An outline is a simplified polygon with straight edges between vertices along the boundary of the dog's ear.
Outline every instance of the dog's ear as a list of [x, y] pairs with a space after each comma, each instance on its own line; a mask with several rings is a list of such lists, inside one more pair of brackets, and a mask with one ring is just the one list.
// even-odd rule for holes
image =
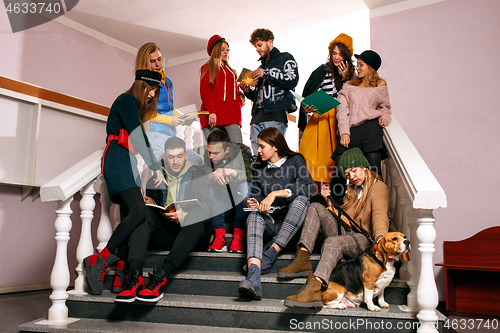
[[377, 248], [375, 256], [378, 260], [382, 262], [384, 266], [385, 266], [387, 262], [388, 256], [387, 252], [385, 250], [385, 237], [382, 237], [379, 242]]
[[401, 256], [401, 260], [406, 261], [410, 261], [410, 253], [408, 252], [406, 253]]

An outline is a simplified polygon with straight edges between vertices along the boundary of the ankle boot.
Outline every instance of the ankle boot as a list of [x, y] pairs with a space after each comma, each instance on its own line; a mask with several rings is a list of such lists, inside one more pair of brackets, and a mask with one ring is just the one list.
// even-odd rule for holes
[[322, 283], [317, 279], [313, 273], [310, 273], [307, 280], [306, 284], [299, 290], [297, 294], [287, 297], [284, 302], [284, 305], [289, 307], [312, 308], [322, 308], [322, 300], [321, 291]]
[[312, 273], [312, 265], [310, 261], [310, 255], [307, 250], [303, 250], [297, 249], [296, 257], [294, 261], [288, 266], [279, 270], [277, 277], [283, 279], [291, 279], [301, 277], [308, 277], [309, 274]]
[[116, 264], [117, 264], [114, 281], [113, 282], [112, 292], [115, 293], [120, 293], [122, 290], [125, 284], [126, 276], [125, 262], [123, 260], [119, 260]]
[[84, 268], [86, 271], [86, 278], [87, 284], [93, 293], [100, 295], [103, 290], [103, 282], [106, 271], [108, 266], [114, 263], [120, 259], [110, 252], [105, 248], [98, 254], [94, 254], [89, 256], [84, 259], [83, 264]]
[[262, 297], [261, 274], [261, 269], [255, 264], [251, 264], [248, 273], [247, 278], [241, 281], [238, 288], [238, 291], [242, 297], [251, 299], [260, 300]]
[[263, 257], [261, 265], [261, 269], [262, 273], [260, 274], [266, 274], [270, 272], [272, 265], [274, 262], [278, 254], [274, 247], [270, 246], [263, 254]]

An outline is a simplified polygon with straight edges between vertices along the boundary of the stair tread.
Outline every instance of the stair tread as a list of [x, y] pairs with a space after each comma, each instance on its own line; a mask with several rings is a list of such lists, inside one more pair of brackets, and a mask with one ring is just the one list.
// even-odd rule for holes
[[[227, 272], [213, 271], [191, 270], [181, 270], [178, 272], [173, 274], [168, 278], [175, 279], [207, 280], [228, 281], [240, 281], [246, 277], [246, 273], [242, 272]], [[269, 273], [261, 276], [261, 282], [266, 283], [295, 284], [300, 285], [304, 285], [306, 281], [306, 278], [299, 278], [286, 280], [286, 279], [277, 279], [277, 273]], [[408, 288], [407, 283], [397, 280], [393, 280], [390, 285], [390, 287], [397, 288]], [[149, 272], [149, 269], [144, 270]]]
[[[219, 258], [223, 257], [234, 258], [246, 258], [246, 253], [241, 253], [219, 252], [211, 252], [205, 251], [207, 252], [191, 252], [188, 256], [197, 257], [212, 257]], [[291, 260], [295, 259], [295, 254], [287, 253], [289, 254], [280, 254], [275, 260]], [[148, 251], [148, 255], [168, 255], [170, 251]], [[309, 256], [311, 261], [319, 260], [321, 255], [317, 254], [313, 254]]]
[[58, 326], [52, 325], [43, 325], [43, 319], [36, 320], [19, 326], [18, 331], [35, 332], [58, 332], [62, 331], [67, 332], [121, 332], [126, 333], [131, 332], [151, 333], [164, 332], [195, 333], [193, 332], [216, 333], [249, 332], [266, 333], [284, 333], [285, 331], [270, 330], [248, 329], [224, 327], [188, 325], [142, 322], [144, 321], [117, 321], [102, 319], [80, 318], [70, 324]]
[[[285, 307], [282, 300], [274, 299], [263, 299], [260, 301], [252, 301], [238, 297], [209, 296], [195, 295], [165, 294], [163, 299], [156, 303], [152, 304], [161, 307], [167, 307], [188, 308], [221, 310], [234, 311], [257, 312], [278, 313], [315, 314], [329, 316], [358, 317], [372, 317], [383, 318], [406, 319], [412, 320], [416, 318], [414, 313], [410, 313], [403, 311], [399, 305], [390, 305], [390, 309], [382, 309], [378, 312], [370, 311], [363, 307], [351, 308], [343, 310], [323, 308], [319, 310], [292, 308]], [[69, 296], [69, 301], [74, 301], [110, 303], [114, 302], [115, 295], [106, 291], [101, 295], [73, 296]], [[438, 312], [438, 316], [441, 315], [440, 320], [444, 320], [446, 318]], [[148, 303], [136, 302], [144, 305], [148, 307]]]

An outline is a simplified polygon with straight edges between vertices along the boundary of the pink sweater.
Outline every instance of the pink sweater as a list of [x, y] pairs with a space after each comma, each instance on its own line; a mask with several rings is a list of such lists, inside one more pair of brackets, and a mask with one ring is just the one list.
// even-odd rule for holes
[[365, 121], [380, 118], [384, 118], [391, 122], [391, 108], [387, 86], [383, 86], [370, 88], [354, 86], [348, 84], [344, 84], [342, 89], [339, 93], [338, 99], [341, 103], [338, 108], [336, 115], [338, 120], [339, 135], [350, 134], [350, 127], [360, 125]]

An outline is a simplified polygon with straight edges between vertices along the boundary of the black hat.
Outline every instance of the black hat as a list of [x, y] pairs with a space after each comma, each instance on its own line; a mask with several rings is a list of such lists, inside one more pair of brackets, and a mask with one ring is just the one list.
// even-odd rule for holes
[[380, 68], [381, 64], [382, 61], [380, 56], [374, 51], [370, 50], [366, 50], [360, 54], [358, 54], [353, 55], [358, 59], [360, 59], [370, 66], [376, 71]]
[[144, 69], [140, 69], [135, 72], [135, 80], [142, 80], [152, 86], [161, 86], [161, 81], [162, 77], [161, 73], [155, 71]]

